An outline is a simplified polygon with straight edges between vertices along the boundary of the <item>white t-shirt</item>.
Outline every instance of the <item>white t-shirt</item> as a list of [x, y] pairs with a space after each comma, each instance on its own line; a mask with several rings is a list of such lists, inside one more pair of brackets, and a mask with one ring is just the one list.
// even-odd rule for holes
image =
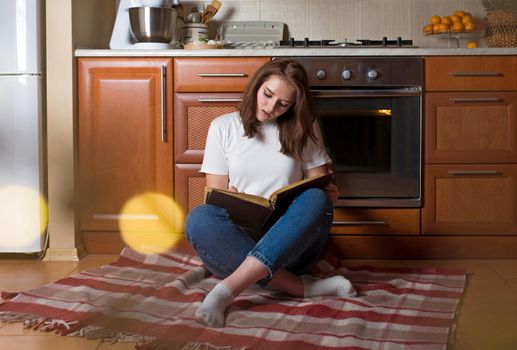
[[[208, 133], [203, 162], [200, 172], [211, 174], [229, 176], [229, 186], [233, 186], [240, 192], [262, 196], [267, 198], [274, 191], [293, 182], [303, 179], [303, 171], [329, 163], [330, 159], [324, 148], [309, 139], [303, 155], [303, 162], [281, 153], [281, 144], [279, 140], [279, 133], [275, 119], [260, 124], [260, 131], [252, 139], [245, 136], [242, 122], [239, 112], [234, 112], [218, 117], [212, 121]], [[316, 137], [321, 141], [321, 136], [317, 123], [314, 123]]]

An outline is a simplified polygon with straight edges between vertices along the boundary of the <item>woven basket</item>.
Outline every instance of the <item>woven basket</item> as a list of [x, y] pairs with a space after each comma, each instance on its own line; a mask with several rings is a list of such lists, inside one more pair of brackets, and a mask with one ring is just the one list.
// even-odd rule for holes
[[486, 42], [489, 47], [517, 47], [517, 11], [507, 10], [494, 10], [490, 11], [487, 11], [487, 35]]

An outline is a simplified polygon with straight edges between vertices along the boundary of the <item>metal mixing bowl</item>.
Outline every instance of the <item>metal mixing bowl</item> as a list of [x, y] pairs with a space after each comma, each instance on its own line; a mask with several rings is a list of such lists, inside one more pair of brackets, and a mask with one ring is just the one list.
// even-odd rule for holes
[[129, 8], [130, 23], [132, 36], [138, 42], [158, 42], [169, 43], [172, 39], [175, 33], [177, 16], [177, 10], [173, 8], [161, 7], [146, 7], [137, 7]]

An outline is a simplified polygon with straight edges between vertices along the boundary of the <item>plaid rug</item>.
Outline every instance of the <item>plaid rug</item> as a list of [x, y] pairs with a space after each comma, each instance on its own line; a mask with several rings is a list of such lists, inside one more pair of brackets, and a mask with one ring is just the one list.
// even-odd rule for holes
[[116, 262], [99, 268], [87, 270], [38, 288], [18, 293], [2, 292], [2, 298], [7, 300], [0, 307], [0, 320], [7, 322], [24, 322], [25, 327], [70, 336], [80, 336], [114, 342], [121, 341], [135, 342], [138, 349], [297, 349], [445, 349], [453, 331], [455, 313], [465, 285], [465, 272], [458, 270], [426, 268], [379, 268], [368, 266], [349, 267], [331, 255], [324, 256], [313, 273], [318, 276], [342, 275], [351, 280], [358, 292], [356, 298], [317, 297], [308, 299], [291, 297], [270, 290], [253, 287], [240, 294], [227, 310], [226, 327], [219, 329], [208, 328], [196, 322], [192, 315], [206, 295], [220, 280], [207, 273], [198, 257], [177, 249], [162, 255], [142, 255], [126, 247]]

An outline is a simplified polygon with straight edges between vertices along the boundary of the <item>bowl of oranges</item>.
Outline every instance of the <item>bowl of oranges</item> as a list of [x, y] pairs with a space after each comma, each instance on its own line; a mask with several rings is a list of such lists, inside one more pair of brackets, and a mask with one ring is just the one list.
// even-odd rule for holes
[[472, 15], [465, 11], [461, 10], [457, 10], [448, 16], [443, 16], [435, 15], [431, 17], [428, 24], [423, 27], [423, 32], [430, 35], [433, 34], [440, 34], [457, 33], [455, 34], [473, 33], [474, 31], [478, 31], [479, 27], [474, 20]]
[[[457, 10], [448, 16], [443, 16], [435, 15], [430, 18], [428, 23], [423, 28], [423, 32], [427, 35], [432, 35], [438, 37], [438, 38], [449, 39], [449, 47], [457, 46], [459, 49], [460, 45], [460, 39], [479, 38], [483, 36], [483, 27], [477, 23], [469, 12], [461, 10]], [[473, 41], [467, 44], [467, 47], [472, 48], [477, 47], [477, 43]]]

